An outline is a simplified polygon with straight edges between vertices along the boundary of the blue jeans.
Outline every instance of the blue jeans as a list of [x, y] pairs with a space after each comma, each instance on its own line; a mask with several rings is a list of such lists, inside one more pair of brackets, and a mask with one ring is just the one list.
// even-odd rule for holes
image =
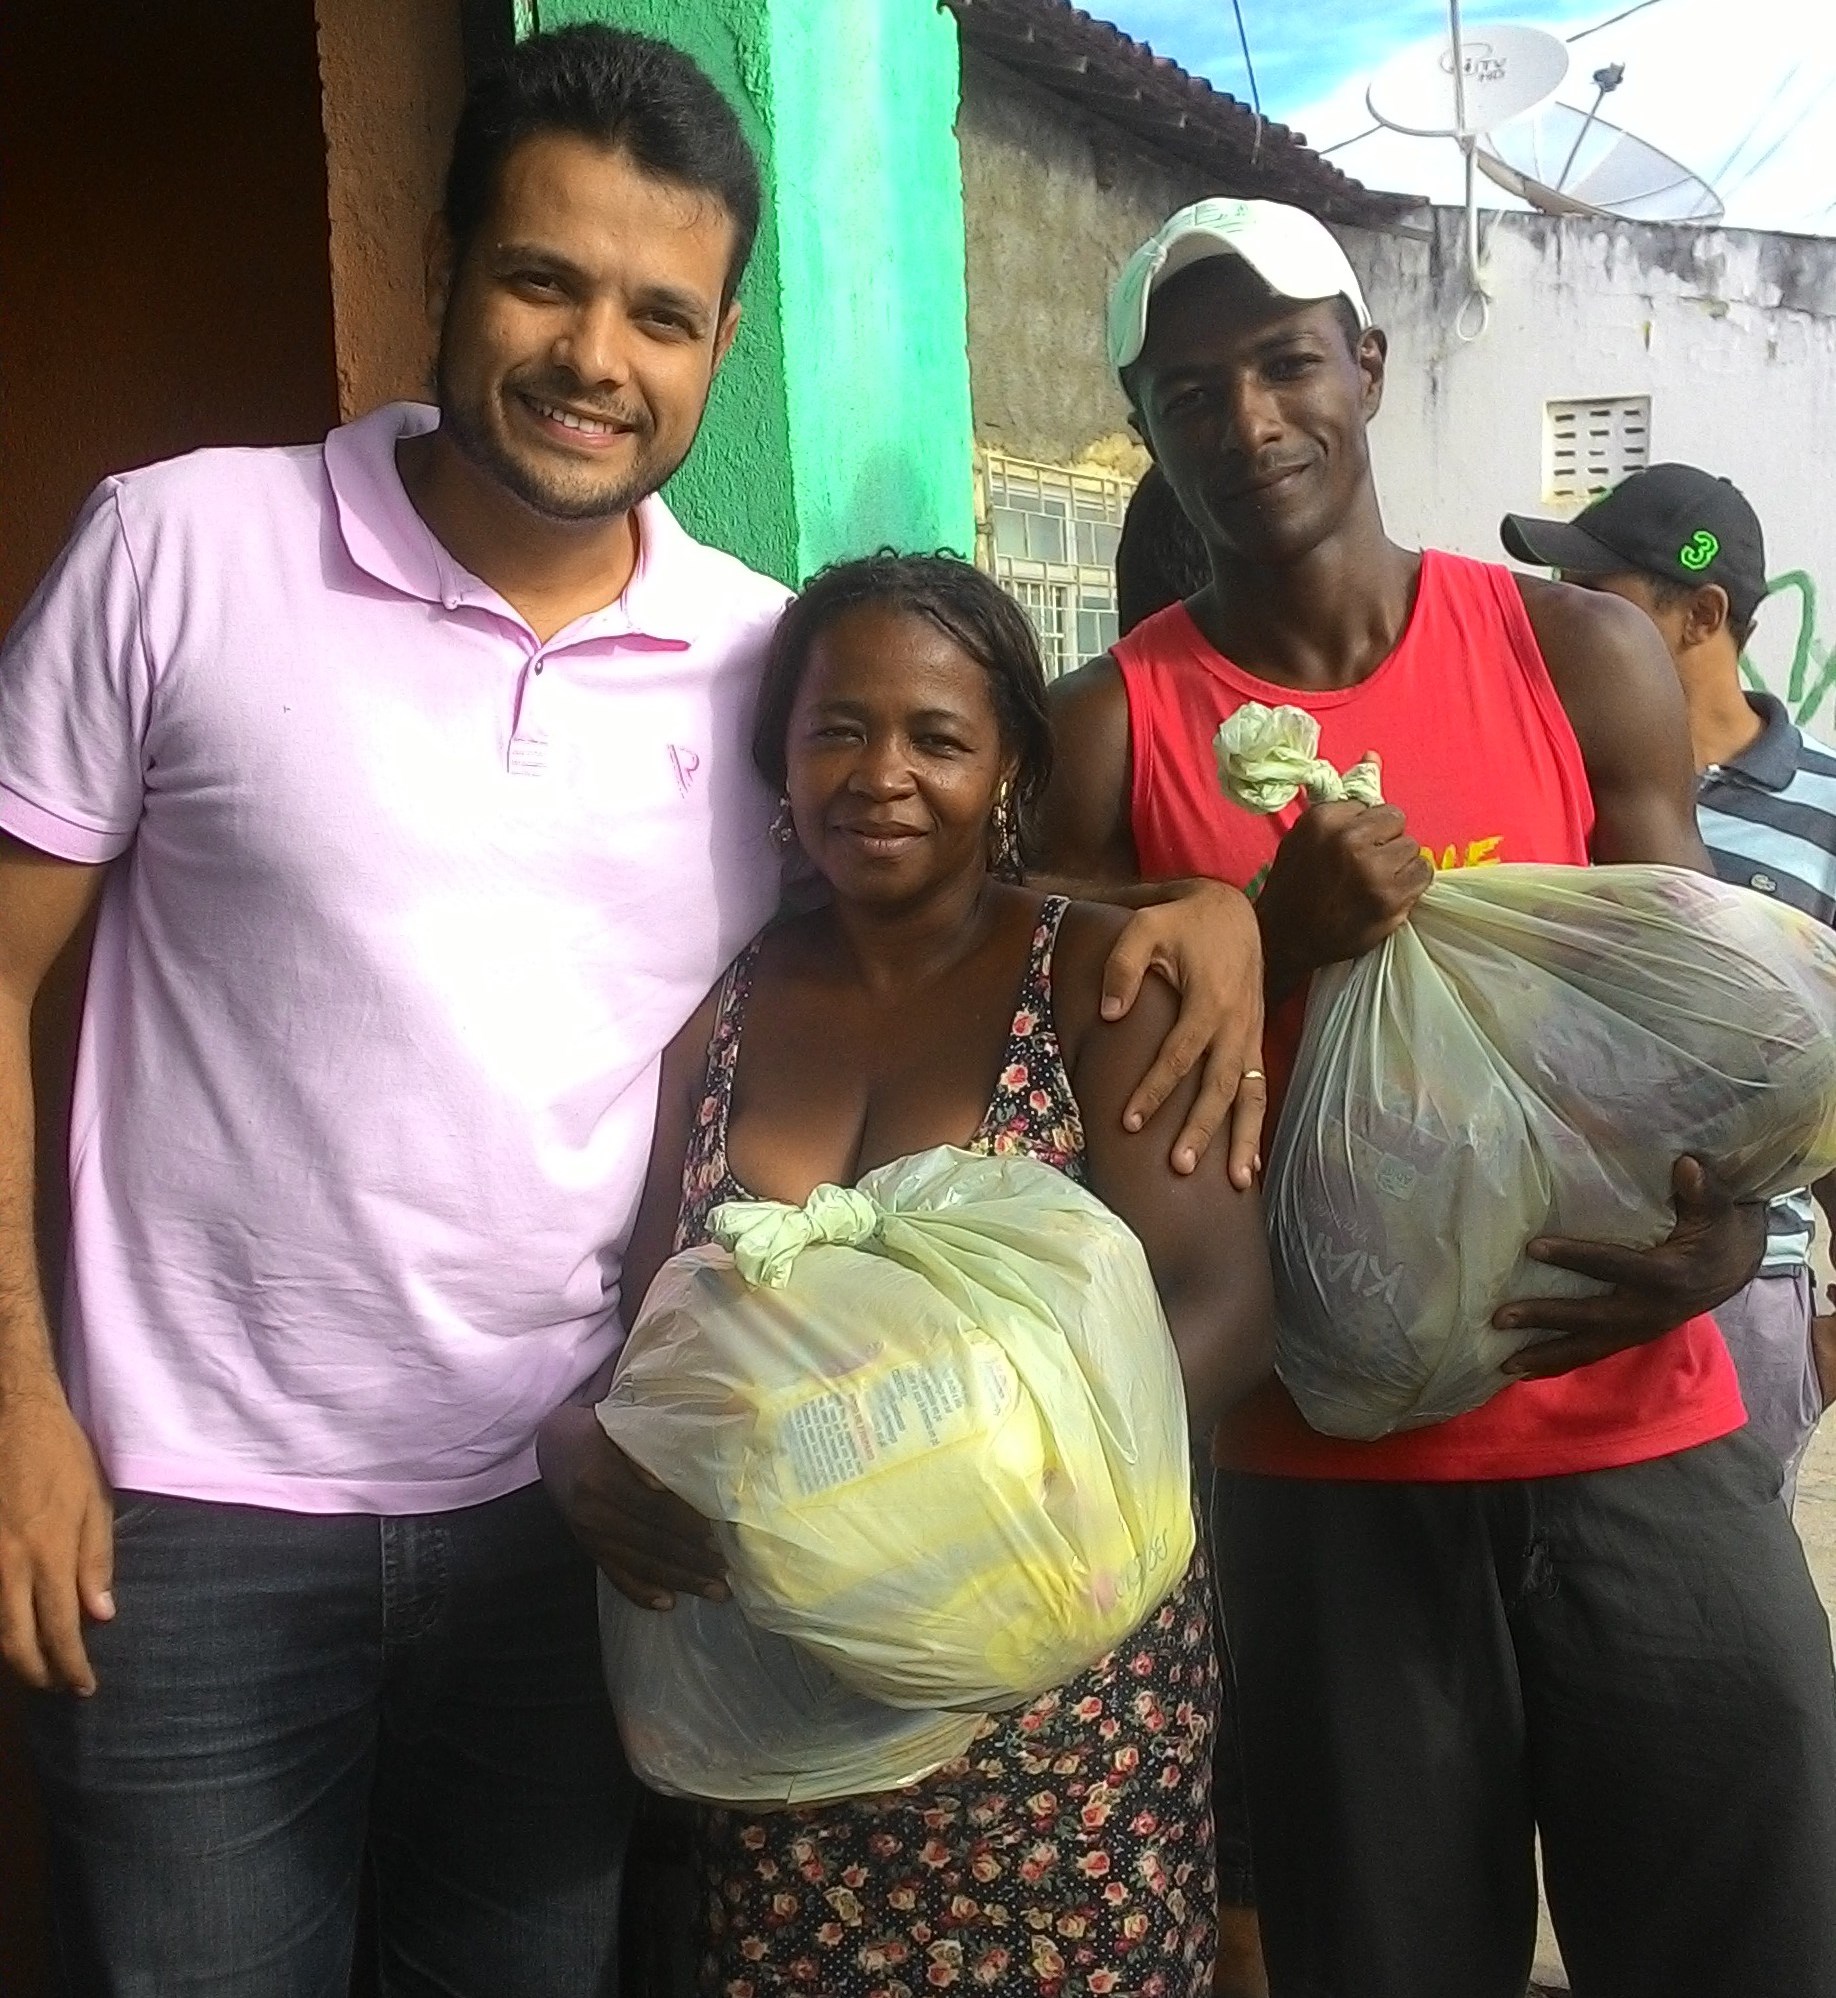
[[100, 1688], [92, 1699], [37, 1695], [28, 1722], [50, 1823], [53, 1915], [60, 1985], [67, 1998], [344, 1998], [350, 1980], [360, 1889], [367, 1866], [375, 1894], [378, 1990], [387, 1998], [601, 1998], [616, 1992], [617, 1897], [636, 1788], [621, 1757], [600, 1673], [593, 1571], [537, 1486], [483, 1506], [417, 1517], [313, 1516], [126, 1493], [118, 1501], [115, 1622], [87, 1634]]

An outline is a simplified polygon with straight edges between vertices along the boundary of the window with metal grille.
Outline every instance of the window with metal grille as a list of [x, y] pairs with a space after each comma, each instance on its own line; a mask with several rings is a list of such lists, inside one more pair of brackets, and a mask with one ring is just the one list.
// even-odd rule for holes
[[987, 451], [978, 453], [978, 561], [1026, 610], [1039, 636], [1048, 677], [1056, 677], [1107, 649], [1118, 635], [1113, 562], [1132, 482], [1106, 471], [1052, 467]]
[[1649, 463], [1650, 399], [1647, 395], [1550, 401], [1544, 405], [1544, 501], [1556, 505], [1581, 505]]

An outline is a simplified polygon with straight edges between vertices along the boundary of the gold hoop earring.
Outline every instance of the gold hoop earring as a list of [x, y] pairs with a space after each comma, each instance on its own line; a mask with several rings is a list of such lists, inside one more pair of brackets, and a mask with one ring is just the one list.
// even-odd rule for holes
[[1009, 780], [1003, 779], [997, 791], [991, 821], [991, 870], [1002, 880], [1018, 883], [1023, 879], [1023, 861], [1018, 813]]

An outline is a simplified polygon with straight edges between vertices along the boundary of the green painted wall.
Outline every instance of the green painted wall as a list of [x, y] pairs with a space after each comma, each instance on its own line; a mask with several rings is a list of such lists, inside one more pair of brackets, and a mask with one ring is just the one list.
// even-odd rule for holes
[[595, 18], [668, 39], [692, 54], [738, 107], [762, 162], [767, 197], [757, 247], [741, 292], [743, 319], [695, 448], [666, 495], [693, 532], [792, 584], [824, 563], [879, 547], [972, 549], [974, 533], [961, 177], [954, 130], [960, 63], [954, 19], [930, 0], [536, 0], [538, 26]]
[[798, 84], [778, 90], [777, 215], [783, 281], [782, 310], [802, 557], [807, 567], [884, 542], [905, 548], [973, 549], [972, 434], [966, 327], [965, 254], [961, 175], [954, 129], [961, 66], [954, 17], [930, 0], [779, 0], [774, 10], [774, 74]]

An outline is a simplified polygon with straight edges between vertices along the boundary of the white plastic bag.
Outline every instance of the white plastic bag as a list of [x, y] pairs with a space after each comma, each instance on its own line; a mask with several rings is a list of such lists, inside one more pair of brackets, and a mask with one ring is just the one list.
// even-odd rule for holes
[[[1266, 1197], [1276, 1280], [1278, 1372], [1310, 1425], [1326, 1433], [1366, 1438], [1442, 1420], [1481, 1404], [1507, 1382], [1500, 1367], [1527, 1339], [1491, 1328], [1491, 1313], [1511, 1296], [1587, 1294], [1600, 1286], [1523, 1257], [1525, 1243], [1543, 1232], [1651, 1245], [1672, 1229], [1671, 1172], [1678, 1155], [1700, 1156], [1740, 1200], [1766, 1199], [1836, 1167], [1836, 944], [1821, 925], [1756, 893], [1675, 868], [1505, 865], [1439, 876], [1403, 928], [1366, 956], [1316, 974], [1292, 1083], [1270, 1154]], [[1269, 768], [1270, 722], [1240, 710], [1219, 734], [1219, 765], [1228, 791], [1285, 804], [1298, 786], [1333, 795], [1284, 710], [1279, 771]], [[1375, 773], [1360, 765], [1338, 791], [1371, 799]]]
[[899, 1710], [847, 1688], [806, 1647], [756, 1627], [734, 1601], [718, 1605], [692, 1595], [679, 1596], [672, 1611], [657, 1612], [633, 1604], [603, 1577], [600, 1586], [600, 1626], [605, 1665], [627, 1759], [646, 1785], [667, 1794], [745, 1808], [810, 1804], [892, 1790], [920, 1780], [967, 1749], [981, 1718], [973, 1713]]
[[741, 1202], [716, 1212], [717, 1242], [673, 1258], [654, 1282], [598, 1417], [620, 1447], [716, 1524], [736, 1600], [753, 1624], [802, 1644], [854, 1690], [898, 1708], [975, 1712], [1018, 1703], [1070, 1678], [1141, 1623], [1183, 1576], [1195, 1544], [1185, 1406], [1176, 1355], [1138, 1239], [1088, 1192], [1036, 1161], [940, 1148], [877, 1169], [855, 1189], [821, 1188], [803, 1208]]

